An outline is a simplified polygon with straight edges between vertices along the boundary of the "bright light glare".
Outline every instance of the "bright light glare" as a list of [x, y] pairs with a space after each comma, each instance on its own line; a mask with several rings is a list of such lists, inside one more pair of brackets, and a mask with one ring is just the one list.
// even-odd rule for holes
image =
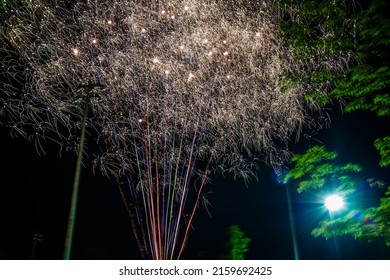
[[338, 210], [342, 208], [344, 204], [343, 198], [337, 195], [330, 195], [332, 196], [328, 196], [325, 201], [325, 206], [326, 206], [328, 210], [333, 211]]

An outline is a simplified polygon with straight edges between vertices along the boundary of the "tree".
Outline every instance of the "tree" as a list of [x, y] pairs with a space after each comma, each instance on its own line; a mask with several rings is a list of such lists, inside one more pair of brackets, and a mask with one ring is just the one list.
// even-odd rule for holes
[[[330, 105], [334, 102], [342, 102], [344, 112], [352, 112], [361, 110], [374, 112], [379, 117], [390, 117], [390, 54], [388, 47], [390, 40], [390, 20], [388, 13], [390, 6], [390, 2], [385, 0], [359, 1], [322, 1], [300, 0], [286, 0], [281, 2], [281, 9], [285, 14], [286, 20], [282, 27], [286, 45], [293, 49], [296, 57], [300, 61], [303, 68], [310, 66], [310, 61], [317, 60], [319, 56], [329, 58], [338, 53], [344, 54], [345, 64], [349, 66], [342, 71], [335, 71], [330, 69], [326, 59], [322, 63], [318, 63], [302, 76], [302, 71], [292, 70], [286, 78], [286, 86], [290, 87], [298, 84], [302, 84], [311, 89], [306, 98], [316, 100], [320, 106], [325, 107]], [[388, 166], [386, 157], [390, 148], [390, 142], [385, 138], [379, 138], [374, 145], [379, 151], [382, 158], [380, 166]]]
[[[298, 193], [312, 189], [332, 188], [332, 191], [346, 198], [357, 190], [357, 186], [363, 182], [372, 187], [384, 188], [386, 183], [373, 179], [354, 178], [363, 170], [360, 166], [353, 163], [349, 163], [341, 165], [336, 162], [337, 153], [328, 151], [322, 146], [315, 146], [304, 153], [295, 155], [291, 161], [293, 168], [287, 172], [283, 179], [284, 184], [292, 180], [296, 181]], [[382, 237], [388, 246], [390, 246], [390, 186], [388, 186], [384, 197], [380, 199], [379, 205], [363, 209], [354, 209], [342, 216], [328, 220], [322, 220], [317, 228], [312, 231], [312, 235], [316, 237], [320, 236], [328, 239], [334, 236], [349, 235], [357, 239], [363, 239], [369, 241], [377, 240]]]
[[290, 162], [294, 164], [294, 168], [288, 171], [284, 176], [283, 181], [286, 185], [291, 179], [299, 181], [297, 189], [299, 193], [311, 189], [319, 189], [328, 186], [334, 186], [334, 191], [343, 196], [353, 194], [356, 190], [356, 182], [352, 178], [363, 169], [358, 165], [353, 163], [349, 163], [342, 165], [337, 164], [333, 161], [337, 158], [337, 152], [329, 152], [322, 146], [315, 146], [306, 151], [305, 154], [297, 154], [293, 156]]
[[330, 92], [335, 86], [335, 80], [346, 66], [350, 65], [354, 56], [353, 52], [354, 46], [353, 40], [354, 34], [354, 30], [353, 9], [344, 1], [284, 0], [280, 2], [280, 7], [285, 19], [281, 26], [285, 43], [288, 48], [292, 50], [291, 56], [296, 60], [300, 62], [297, 68], [290, 69], [289, 74], [284, 77], [284, 81], [287, 88], [296, 86], [300, 86], [309, 91], [305, 98], [314, 101], [323, 107], [329, 105], [331, 98]]
[[388, 50], [388, 46], [390, 42], [390, 19], [387, 14], [390, 6], [388, 1], [378, 0], [374, 0], [369, 3], [368, 7], [360, 11], [354, 19], [355, 42], [355, 49], [357, 61], [356, 65], [347, 70], [337, 81], [337, 86], [332, 92], [333, 97], [337, 99], [345, 99], [347, 103], [344, 109], [347, 113], [359, 110], [366, 110], [374, 112], [378, 116], [390, 116], [390, 54]]
[[[344, 112], [352, 112], [362, 110], [374, 112], [378, 117], [390, 117], [390, 54], [388, 50], [388, 45], [390, 41], [390, 20], [387, 14], [389, 7], [389, 1], [377, 0], [353, 5], [353, 1], [323, 1], [319, 3], [308, 0], [282, 1], [282, 10], [287, 12], [288, 21], [283, 27], [286, 43], [293, 48], [301, 59], [303, 65], [307, 65], [306, 61], [316, 55], [329, 55], [338, 52], [354, 53], [346, 63], [350, 66], [344, 71], [336, 73], [327, 70], [326, 66], [319, 65], [314, 71], [305, 76], [300, 76], [293, 72], [288, 79], [306, 84], [314, 90], [308, 97], [319, 101], [320, 105], [324, 107], [331, 105], [335, 101], [342, 102]], [[290, 162], [296, 166], [285, 175], [284, 181], [297, 180], [299, 193], [309, 189], [319, 189], [334, 183], [338, 186], [335, 190], [347, 195], [353, 193], [356, 189], [356, 184], [350, 174], [361, 172], [361, 167], [355, 164], [338, 165], [334, 162], [338, 153], [326, 151], [324, 147], [314, 147], [302, 155], [295, 155]], [[379, 206], [361, 210], [353, 210], [346, 215], [337, 219], [329, 221], [324, 221], [313, 231], [313, 235], [328, 238], [332, 236], [348, 234], [358, 238], [369, 240], [380, 238], [385, 238], [386, 244], [390, 245], [389, 223], [390, 209], [389, 187], [380, 201]], [[385, 167], [390, 165], [390, 137], [378, 138], [374, 143], [375, 148], [381, 153], [380, 166]], [[327, 84], [331, 87], [329, 94], [322, 90]], [[383, 183], [369, 181], [370, 185], [379, 185], [383, 188]], [[349, 5], [343, 6], [342, 3], [349, 3]]]
[[[379, 117], [390, 117], [390, 53], [388, 48], [390, 41], [390, 18], [388, 14], [390, 7], [389, 1], [379, 0], [372, 0], [365, 9], [361, 10], [354, 20], [355, 24], [356, 38], [355, 51], [357, 55], [358, 63], [346, 71], [337, 81], [337, 86], [332, 92], [333, 97], [339, 100], [343, 100], [347, 101], [344, 111], [351, 112], [362, 110], [374, 112]], [[383, 138], [378, 138], [374, 143], [375, 148], [377, 148], [381, 157], [380, 166], [390, 166], [389, 156], [390, 140], [388, 136]]]
[[[337, 86], [332, 93], [335, 98], [340, 99], [344, 99], [348, 102], [344, 109], [347, 113], [362, 110], [374, 112], [379, 117], [390, 117], [390, 54], [388, 50], [388, 46], [390, 42], [390, 19], [387, 13], [390, 8], [390, 1], [380, 0], [369, 1], [368, 7], [360, 12], [356, 18], [356, 52], [359, 63], [355, 66], [349, 69], [343, 77], [338, 80]], [[384, 167], [390, 165], [389, 155], [390, 147], [390, 137], [378, 138], [374, 143], [375, 148], [379, 151], [381, 158], [379, 165]]]
[[247, 237], [246, 237], [244, 232], [239, 225], [233, 225], [228, 228], [229, 238], [227, 244], [227, 253], [222, 257], [225, 259], [237, 260], [241, 260], [245, 259], [245, 253], [249, 251], [248, 246], [251, 241], [251, 238]]

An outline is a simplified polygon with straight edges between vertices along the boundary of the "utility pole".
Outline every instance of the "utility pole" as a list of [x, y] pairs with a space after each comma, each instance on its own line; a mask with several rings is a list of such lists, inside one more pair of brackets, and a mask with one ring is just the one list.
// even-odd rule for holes
[[68, 261], [71, 257], [71, 253], [73, 241], [74, 231], [79, 190], [81, 171], [82, 159], [84, 150], [86, 129], [89, 110], [90, 104], [90, 98], [93, 97], [93, 89], [96, 87], [104, 87], [100, 84], [94, 84], [88, 83], [88, 85], [79, 87], [78, 91], [82, 92], [84, 89], [87, 93], [81, 98], [85, 98], [85, 104], [81, 130], [79, 147], [74, 180], [73, 187], [70, 210], [68, 220], [68, 224], [65, 242], [64, 250], [64, 254], [63, 258]]

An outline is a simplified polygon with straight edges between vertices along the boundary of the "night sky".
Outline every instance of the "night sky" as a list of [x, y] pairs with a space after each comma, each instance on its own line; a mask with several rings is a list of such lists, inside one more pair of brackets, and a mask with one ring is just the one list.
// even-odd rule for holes
[[[2, 191], [0, 196], [1, 218], [0, 259], [62, 259], [64, 241], [76, 158], [74, 154], [63, 152], [60, 158], [58, 146], [50, 142], [44, 142], [46, 155], [38, 155], [33, 144], [22, 138], [11, 138], [9, 129], [1, 126]], [[234, 181], [231, 175], [215, 175], [211, 184], [208, 184], [205, 190], [212, 205], [209, 209], [211, 217], [204, 208], [199, 208], [194, 220], [187, 247], [182, 259], [219, 259], [223, 253], [227, 240], [227, 229], [234, 224], [239, 225], [248, 237], [252, 239], [246, 259], [266, 259], [273, 260], [294, 258], [291, 239], [285, 187], [277, 183], [271, 167], [262, 166], [258, 181], [254, 180], [247, 186], [240, 180]], [[115, 260], [140, 258], [132, 233], [129, 219], [113, 178], [102, 177], [97, 169], [95, 175], [89, 162], [92, 157], [84, 159], [85, 166], [82, 175], [73, 253], [72, 259], [111, 259]], [[360, 164], [364, 169], [362, 176], [373, 177], [390, 182], [389, 170], [378, 166], [379, 155], [372, 144], [374, 139], [390, 134], [389, 118], [378, 118], [372, 113], [361, 112], [348, 114], [341, 114], [339, 106], [330, 111], [332, 121], [330, 126], [306, 137], [303, 134], [298, 143], [291, 142], [291, 150], [295, 153], [301, 153], [311, 146], [322, 144], [329, 150], [338, 151], [340, 162], [354, 162]], [[390, 249], [381, 241], [370, 243], [354, 240], [350, 237], [338, 237], [339, 255], [336, 254], [334, 239], [329, 241], [311, 236], [310, 232], [327, 213], [318, 197], [318, 192], [299, 194], [291, 187], [290, 191], [293, 204], [300, 257], [306, 259], [390, 259]], [[368, 206], [378, 204], [378, 198], [382, 193], [363, 186], [356, 198]], [[35, 233], [43, 234], [43, 240], [37, 243], [33, 251], [33, 237]]]

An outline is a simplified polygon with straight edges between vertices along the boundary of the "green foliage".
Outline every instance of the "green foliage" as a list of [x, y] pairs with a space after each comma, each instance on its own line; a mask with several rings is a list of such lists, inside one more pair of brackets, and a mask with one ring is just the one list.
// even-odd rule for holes
[[[341, 165], [335, 162], [338, 153], [328, 151], [322, 146], [315, 146], [304, 153], [295, 155], [291, 160], [293, 168], [284, 175], [283, 182], [286, 183], [295, 179], [298, 183], [298, 193], [310, 189], [318, 189], [330, 186], [339, 194], [345, 198], [349, 195], [356, 191], [358, 185], [356, 180], [353, 175], [363, 170], [359, 165], [352, 163]], [[328, 239], [334, 236], [349, 235], [357, 239], [363, 239], [369, 241], [377, 240], [382, 237], [390, 247], [390, 187], [388, 187], [384, 197], [380, 199], [379, 206], [365, 209], [358, 209], [352, 210], [347, 214], [334, 219], [321, 221], [318, 227], [311, 232], [316, 237], [321, 237]], [[390, 136], [386, 140], [382, 139], [376, 141], [378, 146], [386, 147], [387, 154], [381, 156], [388, 159], [389, 153]], [[370, 178], [365, 181], [371, 187], [383, 188], [386, 184], [382, 181]]]
[[249, 250], [248, 246], [251, 241], [251, 239], [250, 238], [245, 236], [245, 234], [241, 228], [237, 225], [233, 225], [229, 227], [229, 240], [227, 245], [228, 249], [228, 253], [227, 254], [224, 258], [228, 259], [237, 260], [243, 260], [244, 258], [245, 253]]
[[347, 112], [362, 110], [375, 112], [379, 116], [390, 116], [390, 94], [389, 90], [390, 80], [390, 65], [388, 66], [375, 67], [372, 65], [364, 64], [366, 65], [359, 65], [350, 69], [343, 80], [339, 79], [337, 87], [332, 93], [335, 98], [348, 100], [348, 102], [344, 109]]
[[366, 180], [371, 188], [375, 187], [380, 188], [384, 188], [386, 184], [385, 183], [384, 181], [378, 180], [374, 178], [370, 178]]
[[320, 162], [332, 160], [337, 157], [337, 153], [333, 152], [327, 152], [323, 146], [315, 146], [308, 150], [307, 150], [305, 154], [297, 154], [292, 157], [291, 162], [295, 164], [295, 167], [286, 174], [283, 180], [284, 183], [286, 183], [291, 179], [299, 179], [313, 170], [316, 164]]
[[5, 17], [6, 9], [7, 9], [6, 2], [5, 0], [0, 0], [0, 24], [1, 22], [0, 27], [0, 34], [2, 33], [3, 27], [4, 15]]
[[375, 148], [379, 151], [381, 158], [379, 165], [382, 167], [389, 167], [390, 165], [390, 137], [383, 137], [385, 138], [380, 138], [375, 140], [374, 143]]
[[379, 207], [376, 210], [376, 216], [375, 221], [379, 226], [379, 230], [385, 241], [387, 246], [390, 246], [390, 185], [385, 193], [385, 197], [381, 198]]
[[348, 214], [332, 220], [325, 220], [321, 222], [319, 226], [312, 231], [313, 236], [328, 239], [335, 236], [349, 235], [356, 239], [365, 240], [369, 242], [375, 241], [383, 238], [387, 246], [390, 246], [390, 187], [388, 187], [384, 197], [380, 199], [380, 205], [377, 207], [373, 207], [362, 210], [351, 210]]
[[2, 15], [5, 11], [7, 5], [7, 1], [5, 0], [0, 0], [0, 15]]
[[[373, 112], [378, 116], [390, 116], [390, 53], [388, 48], [390, 41], [390, 18], [388, 14], [390, 7], [390, 0], [374, 0], [368, 1], [366, 6], [358, 4], [354, 6], [354, 0], [342, 1], [324, 0], [320, 1], [304, 0], [281, 0], [280, 7], [285, 16], [285, 21], [281, 26], [287, 48], [293, 49], [294, 57], [302, 62], [303, 67], [307, 67], [313, 61], [323, 61], [317, 58], [331, 58], [342, 52], [345, 56], [345, 64], [349, 66], [344, 72], [333, 71], [329, 63], [319, 64], [308, 71], [302, 71], [302, 69], [292, 69], [290, 74], [282, 78], [282, 87], [296, 87], [303, 84], [310, 90], [305, 99], [313, 101], [320, 107], [324, 107], [330, 104], [334, 99], [342, 101], [345, 105], [344, 111], [351, 112], [360, 110]], [[380, 166], [389, 166], [388, 148], [380, 147], [381, 158]]]
[[317, 237], [321, 236], [326, 239], [336, 236], [349, 235], [356, 239], [364, 239], [370, 242], [376, 240], [381, 237], [381, 231], [379, 227], [379, 224], [375, 222], [377, 208], [373, 207], [374, 208], [369, 208], [362, 211], [358, 211], [354, 210], [343, 216], [335, 219], [322, 221], [319, 226], [312, 231], [313, 236]]
[[333, 92], [334, 97], [347, 99], [348, 103], [345, 109], [348, 112], [359, 110], [366, 110], [374, 112], [379, 116], [390, 116], [390, 53], [387, 48], [390, 42], [390, 19], [387, 14], [390, 8], [389, 1], [381, 0], [372, 0], [369, 4], [368, 8], [361, 11], [356, 18], [356, 53], [360, 63], [350, 69], [337, 83], [337, 87]]
[[330, 101], [329, 92], [334, 86], [333, 82], [336, 78], [340, 69], [348, 65], [351, 55], [351, 51], [354, 47], [355, 26], [352, 17], [351, 11], [344, 1], [337, 1], [289, 0], [281, 0], [280, 7], [285, 19], [281, 26], [286, 46], [291, 49], [295, 59], [301, 62], [302, 67], [290, 70], [290, 74], [282, 79], [282, 85], [287, 86], [294, 84], [300, 84], [310, 89], [309, 94], [306, 95], [306, 99], [314, 102], [320, 106], [326, 106]]
[[[332, 95], [338, 99], [343, 99], [347, 101], [345, 112], [351, 112], [361, 110], [374, 112], [378, 116], [382, 117], [386, 116], [390, 116], [390, 53], [388, 48], [390, 41], [390, 18], [387, 13], [390, 9], [390, 2], [385, 0], [373, 0], [369, 2], [368, 7], [360, 12], [356, 18], [356, 53], [360, 63], [349, 69], [343, 76], [338, 79], [336, 88], [332, 91]], [[379, 165], [383, 167], [390, 166], [390, 143], [389, 136], [375, 141], [374, 145], [379, 150], [381, 157]]]
[[[356, 59], [353, 64], [348, 58], [346, 62], [349, 67], [345, 72], [334, 72], [326, 65], [319, 65], [301, 75], [300, 69], [293, 69], [288, 77], [283, 77], [283, 86], [296, 86], [302, 83], [312, 90], [306, 99], [315, 101], [319, 106], [325, 107], [334, 99], [346, 102], [345, 111], [350, 112], [361, 110], [374, 112], [378, 116], [390, 116], [390, 53], [388, 49], [390, 41], [390, 19], [387, 14], [390, 9], [390, 1], [384, 0], [369, 0], [366, 6], [352, 5], [353, 1], [339, 1], [281, 0], [281, 9], [285, 14], [286, 21], [282, 26], [283, 35], [287, 46], [293, 50], [296, 59], [300, 59], [303, 65], [308, 65], [319, 56], [331, 57], [339, 53], [345, 53], [347, 58], [352, 50]], [[344, 195], [352, 193], [356, 188], [355, 180], [352, 180], [352, 174], [360, 172], [361, 166], [354, 164], [339, 165], [335, 163], [336, 153], [326, 151], [324, 147], [314, 147], [302, 155], [293, 156], [291, 163], [295, 166], [285, 176], [283, 180], [285, 183], [295, 179], [298, 183], [298, 192], [310, 189], [317, 189], [329, 186], [337, 186], [339, 192]], [[362, 210], [353, 210], [346, 215], [331, 221], [324, 221], [313, 231], [313, 235], [328, 238], [337, 235], [350, 235], [358, 239], [375, 240], [380, 237], [386, 239], [386, 244], [390, 247], [390, 186], [378, 206]], [[385, 167], [390, 166], [390, 136], [375, 140], [374, 145], [381, 155], [380, 166]], [[373, 187], [384, 187], [384, 183], [376, 180], [368, 180], [368, 184]], [[348, 3], [356, 9], [348, 9]]]
[[[359, 5], [353, 5], [353, 1], [340, 1], [282, 0], [280, 6], [285, 15], [285, 21], [281, 26], [285, 40], [287, 46], [293, 50], [296, 59], [300, 60], [303, 65], [309, 65], [313, 61], [322, 61], [317, 58], [329, 58], [328, 63], [319, 64], [302, 75], [302, 69], [293, 69], [287, 79], [293, 80], [295, 85], [299, 82], [312, 89], [306, 98], [315, 101], [320, 107], [325, 107], [334, 99], [347, 101], [345, 111], [350, 112], [360, 110], [368, 110], [374, 112], [379, 116], [390, 116], [390, 54], [388, 47], [390, 40], [390, 19], [387, 14], [390, 9], [390, 2], [385, 0], [371, 0], [367, 8], [358, 10]], [[332, 58], [341, 53], [345, 55], [345, 64], [351, 67], [343, 72], [333, 71], [329, 65]], [[352, 64], [352, 52], [357, 60]], [[285, 82], [286, 77], [283, 82], [287, 86], [292, 84]]]
[[349, 16], [348, 8], [344, 5], [343, 1], [324, 1], [302, 0], [281, 0], [280, 7], [284, 13], [286, 19], [282, 25], [282, 30], [287, 43], [290, 46], [298, 53], [300, 58], [305, 59], [310, 59], [317, 56], [320, 53], [329, 57], [352, 46], [349, 41], [340, 39], [348, 37], [348, 30], [353, 27], [346, 22]]
[[337, 186], [336, 191], [343, 195], [347, 195], [355, 191], [355, 182], [352, 178], [352, 174], [360, 172], [362, 169], [359, 165], [351, 163], [340, 165], [333, 162], [337, 156], [337, 152], [329, 152], [322, 146], [315, 146], [309, 149], [303, 154], [297, 154], [290, 160], [295, 166], [284, 175], [283, 182], [286, 183], [292, 179], [297, 180], [299, 179], [298, 192], [301, 192], [310, 189], [318, 189], [330, 185]]

